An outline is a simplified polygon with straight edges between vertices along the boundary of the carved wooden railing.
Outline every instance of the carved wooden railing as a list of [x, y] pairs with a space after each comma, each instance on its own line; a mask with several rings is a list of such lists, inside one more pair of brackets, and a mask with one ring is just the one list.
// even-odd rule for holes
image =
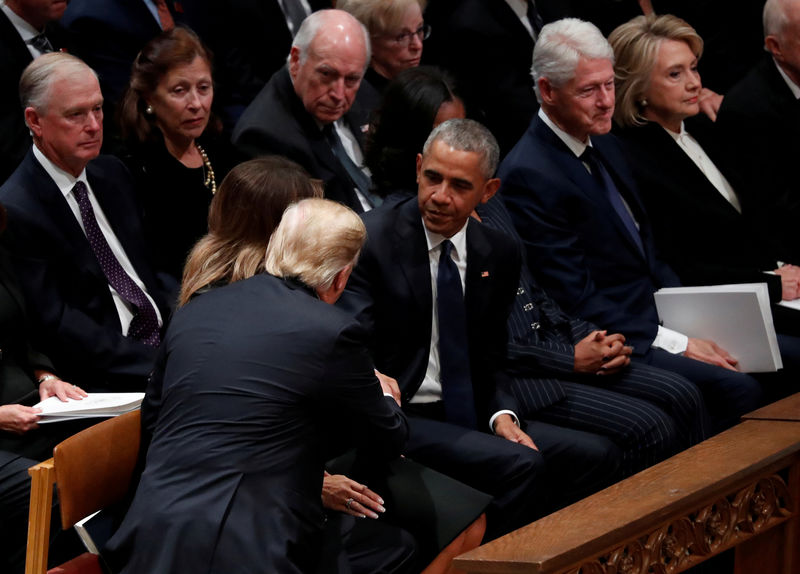
[[725, 550], [736, 547], [736, 574], [800, 574], [800, 422], [749, 420], [659, 464], [523, 528], [457, 558], [455, 566], [469, 573], [610, 574], [671, 574], [681, 572]]

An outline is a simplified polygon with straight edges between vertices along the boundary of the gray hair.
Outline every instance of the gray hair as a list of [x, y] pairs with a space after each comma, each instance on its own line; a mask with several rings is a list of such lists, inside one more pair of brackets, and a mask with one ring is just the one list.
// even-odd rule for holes
[[500, 152], [496, 139], [486, 127], [476, 121], [468, 119], [453, 119], [442, 123], [433, 130], [425, 142], [423, 149], [423, 156], [427, 155], [434, 142], [439, 141], [457, 150], [478, 153], [480, 157], [481, 170], [486, 179], [492, 178], [498, 166]]
[[329, 9], [313, 12], [304, 19], [293, 40], [292, 47], [298, 49], [300, 53], [299, 60], [300, 65], [304, 64], [308, 55], [308, 48], [324, 24], [332, 18], [344, 14], [356, 24], [362, 30], [366, 52], [365, 67], [365, 71], [371, 60], [372, 51], [369, 33], [366, 27], [358, 20], [350, 14], [341, 10]]
[[614, 63], [613, 49], [600, 31], [594, 24], [574, 18], [565, 18], [543, 26], [534, 48], [531, 71], [534, 81], [534, 87], [537, 99], [541, 104], [541, 97], [538, 84], [540, 78], [547, 78], [554, 87], [562, 87], [574, 77], [575, 70], [581, 57], [589, 59], [606, 59]]
[[764, 6], [763, 13], [763, 26], [764, 36], [775, 36], [780, 38], [785, 27], [789, 22], [789, 18], [787, 12], [787, 0], [767, 0]]
[[266, 258], [266, 271], [274, 276], [299, 279], [304, 284], [314, 289], [326, 289], [330, 287], [337, 274], [349, 265], [355, 265], [366, 236], [366, 228], [357, 214], [349, 208], [334, 201], [317, 198], [308, 198], [289, 206], [284, 213], [278, 226], [269, 240]]
[[63, 52], [50, 52], [42, 55], [35, 59], [25, 68], [19, 83], [19, 96], [23, 108], [31, 107], [41, 114], [46, 113], [49, 104], [51, 87], [55, 80], [65, 78], [73, 78], [89, 72], [97, 78], [97, 74], [90, 67], [77, 57]]

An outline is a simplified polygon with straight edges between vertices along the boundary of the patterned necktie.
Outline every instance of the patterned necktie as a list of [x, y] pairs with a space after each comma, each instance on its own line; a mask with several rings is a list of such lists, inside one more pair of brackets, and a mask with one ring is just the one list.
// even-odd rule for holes
[[644, 249], [640, 234], [633, 217], [624, 203], [623, 198], [610, 175], [603, 165], [602, 161], [597, 153], [591, 146], [587, 146], [581, 155], [580, 160], [589, 165], [594, 178], [604, 191], [606, 197], [641, 253], [644, 255]]
[[44, 33], [40, 33], [26, 42], [42, 54], [53, 52], [54, 48]]
[[165, 0], [155, 0], [156, 7], [160, 25], [163, 31], [171, 31], [175, 26], [175, 22]]
[[128, 331], [128, 336], [151, 346], [157, 346], [160, 341], [159, 327], [156, 311], [141, 288], [135, 282], [124, 270], [111, 249], [99, 226], [89, 198], [86, 186], [82, 181], [77, 181], [72, 190], [78, 202], [81, 217], [87, 238], [109, 284], [119, 293], [122, 298], [136, 309]]
[[347, 172], [350, 178], [352, 183], [367, 200], [372, 207], [378, 207], [382, 202], [382, 198], [370, 192], [371, 182], [369, 178], [355, 163], [347, 153], [341, 140], [333, 124], [331, 123], [323, 127], [323, 133], [336, 157]]
[[450, 240], [442, 241], [437, 278], [437, 312], [439, 332], [439, 353], [442, 390], [446, 421], [473, 429], [477, 428], [475, 405], [471, 379], [467, 331], [466, 313], [460, 275], [457, 267], [451, 256], [453, 245]]

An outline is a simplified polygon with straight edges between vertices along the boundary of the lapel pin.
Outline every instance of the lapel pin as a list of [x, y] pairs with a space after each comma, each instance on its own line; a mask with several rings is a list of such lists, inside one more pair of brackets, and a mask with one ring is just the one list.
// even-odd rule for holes
[[489, 277], [489, 272], [487, 271], [482, 271], [481, 273], [481, 277], [484, 278]]

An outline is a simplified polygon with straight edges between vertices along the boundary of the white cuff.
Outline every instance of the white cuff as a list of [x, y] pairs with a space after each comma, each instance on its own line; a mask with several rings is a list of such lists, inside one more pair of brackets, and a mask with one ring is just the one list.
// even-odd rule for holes
[[659, 325], [657, 334], [651, 345], [654, 348], [659, 348], [664, 350], [673, 354], [680, 354], [686, 351], [688, 344], [688, 337], [681, 333]]
[[517, 416], [514, 412], [510, 410], [505, 409], [497, 411], [491, 418], [489, 422], [490, 426], [490, 432], [494, 434], [494, 422], [500, 415], [505, 414], [509, 414], [516, 425], [520, 427], [519, 420]]

